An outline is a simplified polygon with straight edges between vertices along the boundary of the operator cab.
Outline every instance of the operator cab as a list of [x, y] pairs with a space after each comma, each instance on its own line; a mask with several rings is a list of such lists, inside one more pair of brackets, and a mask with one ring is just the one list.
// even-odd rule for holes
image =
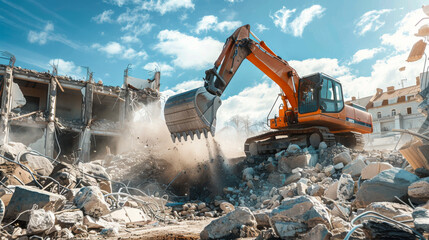
[[341, 83], [337, 80], [325, 74], [321, 73], [318, 73], [310, 75], [304, 77], [299, 80], [298, 97], [298, 110], [300, 114], [310, 113], [321, 109], [322, 113], [337, 113], [343, 110], [344, 106], [343, 94], [342, 89]]

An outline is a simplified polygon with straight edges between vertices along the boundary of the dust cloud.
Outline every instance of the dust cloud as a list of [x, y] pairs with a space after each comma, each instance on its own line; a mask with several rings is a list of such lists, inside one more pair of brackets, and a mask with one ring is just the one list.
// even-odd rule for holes
[[163, 117], [161, 109], [158, 104], [149, 104], [136, 111], [133, 121], [129, 123], [128, 129], [131, 131], [124, 133], [119, 142], [118, 150], [124, 155], [134, 152], [140, 156], [133, 166], [129, 166], [131, 169], [129, 177], [135, 179], [139, 174], [142, 179], [144, 174], [142, 169], [148, 169], [143, 166], [149, 162], [156, 162], [159, 168], [157, 181], [174, 189], [180, 194], [196, 194], [195, 198], [218, 193], [222, 190], [223, 186], [230, 182], [227, 177], [230, 175], [229, 159], [235, 157], [244, 155], [243, 148], [244, 141], [242, 137], [237, 134], [231, 129], [225, 129], [219, 132], [215, 138], [210, 136], [206, 139], [202, 136], [201, 140], [195, 136], [194, 140], [183, 141], [174, 143], [173, 142]]

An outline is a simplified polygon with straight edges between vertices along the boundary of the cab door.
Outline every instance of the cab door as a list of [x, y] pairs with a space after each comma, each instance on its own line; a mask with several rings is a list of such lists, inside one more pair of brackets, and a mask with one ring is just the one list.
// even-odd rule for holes
[[332, 117], [341, 118], [339, 113], [343, 110], [344, 106], [342, 87], [340, 83], [329, 78], [323, 77], [321, 89], [320, 94], [320, 108], [322, 112]]

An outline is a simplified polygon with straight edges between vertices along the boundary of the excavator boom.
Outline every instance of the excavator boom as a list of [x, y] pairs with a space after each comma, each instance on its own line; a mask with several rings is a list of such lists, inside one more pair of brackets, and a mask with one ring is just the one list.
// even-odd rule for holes
[[205, 72], [204, 87], [197, 88], [171, 97], [167, 100], [164, 112], [166, 123], [174, 142], [177, 138], [180, 142], [182, 136], [187, 141], [188, 135], [192, 140], [196, 134], [198, 138], [203, 132], [206, 137], [209, 131], [214, 137], [216, 122], [216, 113], [221, 103], [220, 97], [241, 64], [246, 58], [278, 84], [285, 94], [283, 99], [285, 105], [289, 105], [293, 111], [297, 112], [297, 91], [299, 77], [296, 72], [287, 62], [276, 55], [266, 44], [255, 37], [259, 42], [250, 39], [250, 34], [254, 35], [250, 30], [250, 25], [244, 25], [236, 30], [226, 41], [222, 50], [213, 67]]

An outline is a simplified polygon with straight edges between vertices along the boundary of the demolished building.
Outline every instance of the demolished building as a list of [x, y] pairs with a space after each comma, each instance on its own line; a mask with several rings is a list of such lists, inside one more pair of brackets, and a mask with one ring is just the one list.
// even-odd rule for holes
[[21, 142], [50, 157], [59, 156], [71, 156], [80, 161], [87, 161], [95, 155], [104, 155], [111, 152], [116, 153], [116, 142], [121, 134], [126, 130], [127, 123], [132, 117], [137, 108], [150, 103], [159, 103], [160, 72], [155, 72], [153, 79], [145, 80], [132, 77], [128, 75], [128, 67], [124, 72], [124, 83], [122, 87], [114, 86], [104, 86], [101, 81], [95, 82], [90, 73], [87, 80], [76, 80], [66, 76], [57, 76], [55, 68], [53, 72], [39, 72], [10, 65], [0, 65], [1, 105], [0, 141], [2, 145], [10, 141]]

